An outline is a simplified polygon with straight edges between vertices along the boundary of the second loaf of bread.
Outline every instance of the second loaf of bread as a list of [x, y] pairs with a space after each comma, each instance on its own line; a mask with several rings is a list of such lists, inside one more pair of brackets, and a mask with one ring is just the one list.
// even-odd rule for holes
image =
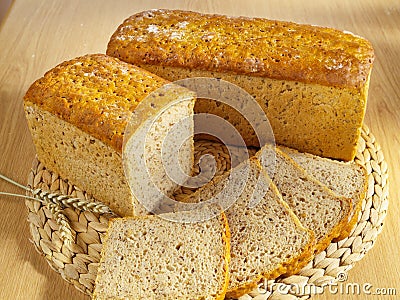
[[[365, 112], [370, 74], [374, 57], [372, 46], [368, 41], [352, 34], [333, 29], [258, 18], [232, 17], [177, 10], [152, 10], [135, 14], [123, 22], [112, 36], [108, 45], [107, 54], [140, 66], [170, 81], [191, 77], [217, 77], [231, 82], [241, 87], [254, 97], [266, 113], [273, 129], [277, 143], [321, 156], [347, 160], [354, 158]], [[196, 102], [195, 113], [212, 113], [229, 119], [237, 128], [248, 145], [258, 146], [258, 140], [244, 119], [227, 106], [203, 100]]]

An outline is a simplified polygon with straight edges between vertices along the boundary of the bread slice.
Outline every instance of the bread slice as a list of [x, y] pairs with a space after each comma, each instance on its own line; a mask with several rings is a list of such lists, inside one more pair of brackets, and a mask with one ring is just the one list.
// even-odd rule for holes
[[362, 206], [362, 202], [365, 198], [367, 190], [368, 184], [366, 169], [362, 166], [353, 162], [351, 163], [346, 163], [321, 157], [307, 153], [302, 153], [296, 150], [287, 147], [279, 146], [278, 148], [288, 155], [305, 170], [310, 175], [324, 184], [336, 194], [351, 199], [353, 210], [348, 223], [343, 229], [337, 240], [343, 239], [349, 235], [352, 229], [357, 222]]
[[148, 216], [111, 219], [101, 254], [101, 259], [97, 275], [93, 299], [166, 299], [172, 300], [179, 299], [198, 299], [207, 300], [224, 298], [228, 283], [228, 267], [230, 256], [230, 234], [226, 218], [223, 213], [219, 213], [217, 217], [198, 223], [190, 223], [172, 222], [160, 216]]
[[260, 160], [263, 167], [270, 175], [272, 179], [281, 193], [284, 200], [298, 217], [303, 225], [314, 232], [316, 240], [315, 253], [318, 253], [326, 248], [333, 239], [339, 236], [345, 226], [348, 222], [349, 216], [352, 211], [352, 207], [350, 199], [344, 197], [340, 197], [335, 194], [324, 185], [312, 177], [294, 161], [279, 149], [266, 144], [260, 151], [256, 153], [256, 157]]
[[[122, 150], [126, 127], [130, 122], [132, 113], [144, 107], [148, 117], [155, 117], [164, 109], [166, 103], [185, 98], [192, 101], [184, 101], [165, 110], [162, 116], [155, 121], [153, 129], [149, 131], [150, 137], [145, 145], [147, 154], [151, 159], [149, 165], [154, 181], [163, 193], [172, 192], [178, 185], [167, 177], [161, 166], [161, 146], [173, 125], [178, 123], [186, 117], [191, 118], [195, 101], [194, 94], [188, 90], [176, 85], [170, 85], [168, 81], [146, 71], [112, 57], [100, 54], [90, 54], [64, 62], [47, 72], [44, 76], [33, 83], [24, 97], [24, 107], [29, 127], [39, 160], [52, 170], [106, 204], [116, 213], [122, 216], [128, 216], [137, 214], [138, 203], [132, 195], [123, 167]], [[193, 164], [193, 140], [189, 138], [180, 147], [179, 163], [183, 171], [189, 174]], [[193, 124], [178, 136], [170, 135], [178, 145], [181, 136], [193, 136]], [[145, 120], [137, 117], [137, 128], [131, 128], [132, 133], [138, 132]], [[151, 103], [144, 103], [144, 99], [148, 100], [151, 95], [155, 100]], [[173, 149], [162, 149], [167, 153], [173, 153], [177, 150]]]
[[[238, 297], [254, 289], [262, 278], [273, 279], [284, 273], [294, 274], [312, 258], [314, 242], [313, 233], [303, 227], [297, 218], [282, 199], [278, 191], [256, 159], [252, 158], [240, 164], [235, 168], [223, 175], [217, 177], [183, 200], [188, 203], [197, 203], [202, 202], [211, 203], [215, 202], [220, 204], [225, 210], [231, 232], [231, 249], [230, 280], [227, 297]], [[242, 186], [241, 191], [234, 191], [238, 186]], [[228, 188], [229, 184], [234, 188]]]

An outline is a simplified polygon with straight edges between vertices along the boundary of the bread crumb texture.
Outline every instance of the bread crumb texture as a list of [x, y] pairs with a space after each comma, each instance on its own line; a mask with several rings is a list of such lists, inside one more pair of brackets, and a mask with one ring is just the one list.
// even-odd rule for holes
[[57, 173], [64, 179], [78, 186], [90, 195], [109, 206], [113, 212], [123, 216], [129, 215], [133, 215], [134, 210], [131, 193], [123, 172], [121, 154], [109, 146], [83, 131], [73, 126], [49, 112], [40, 108], [36, 105], [24, 107], [29, 127], [35, 146], [37, 155], [40, 161], [49, 169]]
[[94, 299], [203, 299], [223, 299], [226, 290], [229, 252], [229, 231], [225, 216], [218, 217], [199, 223], [178, 223], [165, 220], [157, 216], [149, 216], [147, 217], [136, 217], [125, 219], [116, 219], [111, 221], [102, 253], [94, 294]]

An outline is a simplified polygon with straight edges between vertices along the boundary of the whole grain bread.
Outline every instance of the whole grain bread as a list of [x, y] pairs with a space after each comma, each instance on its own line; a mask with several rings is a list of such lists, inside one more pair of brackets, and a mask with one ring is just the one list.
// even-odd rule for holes
[[[244, 89], [255, 98], [268, 117], [275, 135], [277, 143], [322, 156], [346, 160], [350, 160], [354, 158], [366, 107], [369, 81], [374, 55], [373, 48], [368, 41], [351, 33], [328, 28], [258, 18], [232, 17], [177, 10], [160, 9], [140, 12], [126, 19], [113, 34], [108, 45], [107, 54], [140, 66], [170, 81], [192, 77], [215, 77], [229, 81]], [[248, 146], [258, 146], [258, 140], [248, 123], [242, 116], [229, 106], [205, 99], [196, 102], [195, 112], [200, 113], [212, 113], [229, 119], [237, 128]]]
[[318, 253], [326, 248], [332, 240], [340, 235], [343, 229], [348, 223], [349, 217], [352, 212], [352, 207], [351, 200], [347, 198], [338, 196], [321, 183], [311, 176], [294, 161], [279, 149], [269, 145], [265, 145], [260, 151], [256, 153], [256, 157], [260, 160], [263, 167], [270, 175], [273, 181], [282, 195], [283, 200], [288, 204], [304, 226], [314, 232], [316, 240], [315, 253]]
[[343, 239], [349, 235], [352, 229], [357, 222], [362, 206], [362, 202], [364, 199], [367, 191], [368, 183], [368, 179], [366, 169], [359, 164], [353, 162], [347, 163], [320, 157], [307, 153], [302, 153], [294, 149], [281, 146], [277, 147], [285, 153], [304, 169], [305, 169], [308, 174], [327, 186], [331, 190], [338, 195], [351, 199], [352, 202], [353, 212], [348, 223], [343, 229], [337, 240]]
[[[169, 82], [149, 72], [109, 56], [98, 54], [81, 56], [65, 62], [48, 71], [44, 76], [33, 83], [24, 97], [24, 106], [27, 119], [39, 160], [49, 168], [99, 200], [104, 202], [116, 213], [122, 216], [134, 215], [138, 203], [133, 197], [124, 173], [122, 162], [122, 150], [125, 128], [129, 122], [133, 112], [144, 99], [151, 94], [155, 100], [146, 109], [149, 116], [156, 115], [166, 102], [182, 98], [188, 98], [192, 101], [173, 106], [154, 124], [158, 125], [150, 132], [154, 138], [148, 138], [147, 154], [153, 157], [148, 166], [156, 171], [152, 173], [161, 190], [165, 193], [173, 190], [177, 185], [166, 177], [160, 168], [161, 143], [173, 124], [185, 117], [191, 117], [193, 113], [194, 99], [193, 93], [179, 86], [172, 85], [162, 96], [157, 98], [160, 88], [165, 87]], [[191, 171], [193, 160], [193, 140], [188, 138], [180, 149], [180, 165], [188, 175]], [[188, 137], [193, 134], [193, 123], [182, 133]], [[144, 120], [139, 121], [138, 129]], [[174, 152], [170, 148], [164, 151]]]
[[159, 216], [146, 216], [111, 219], [103, 247], [93, 295], [93, 299], [171, 299], [196, 299], [201, 300], [224, 299], [225, 294], [228, 283], [230, 251], [229, 228], [224, 214], [220, 212], [217, 217], [198, 223], [187, 223], [173, 222]]
[[[312, 231], [305, 229], [282, 198], [277, 189], [268, 176], [262, 169], [258, 161], [253, 158], [244, 162], [222, 175], [218, 176], [182, 201], [189, 203], [219, 203], [225, 210], [231, 233], [231, 248], [230, 281], [226, 297], [238, 297], [256, 288], [258, 282], [264, 278], [269, 279], [275, 278], [282, 274], [294, 274], [312, 258], [314, 243], [314, 239]], [[242, 186], [239, 191], [234, 191], [238, 186]]]

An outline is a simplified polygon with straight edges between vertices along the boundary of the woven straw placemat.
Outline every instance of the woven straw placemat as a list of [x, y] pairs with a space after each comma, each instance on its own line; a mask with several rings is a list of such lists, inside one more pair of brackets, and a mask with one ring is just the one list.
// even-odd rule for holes
[[[362, 206], [362, 210], [357, 223], [348, 238], [332, 243], [297, 274], [289, 277], [284, 277], [261, 283], [258, 289], [240, 298], [240, 300], [263, 299], [307, 299], [314, 293], [323, 293], [323, 287], [347, 279], [347, 272], [373, 247], [378, 235], [381, 231], [388, 206], [388, 181], [387, 165], [380, 147], [368, 128], [364, 126], [359, 143], [358, 151], [355, 161], [366, 167], [368, 175], [368, 192]], [[38, 252], [44, 256], [49, 265], [67, 281], [71, 283], [82, 292], [91, 295], [97, 271], [103, 239], [110, 215], [93, 213], [72, 208], [67, 208], [62, 211], [69, 221], [74, 240], [70, 245], [63, 243], [58, 224], [53, 216], [53, 212], [42, 203], [28, 198], [25, 202], [28, 209], [28, 219], [33, 243]], [[70, 195], [84, 199], [90, 199], [89, 195], [62, 179], [58, 175], [47, 170], [43, 164], [35, 160], [28, 179], [28, 186], [33, 189], [40, 189], [63, 195]], [[217, 174], [230, 168], [230, 160], [225, 147], [215, 142], [207, 141], [197, 141], [195, 149], [197, 158], [207, 153], [214, 155], [217, 163]], [[192, 191], [188, 189], [183, 189], [178, 192], [177, 198]]]

